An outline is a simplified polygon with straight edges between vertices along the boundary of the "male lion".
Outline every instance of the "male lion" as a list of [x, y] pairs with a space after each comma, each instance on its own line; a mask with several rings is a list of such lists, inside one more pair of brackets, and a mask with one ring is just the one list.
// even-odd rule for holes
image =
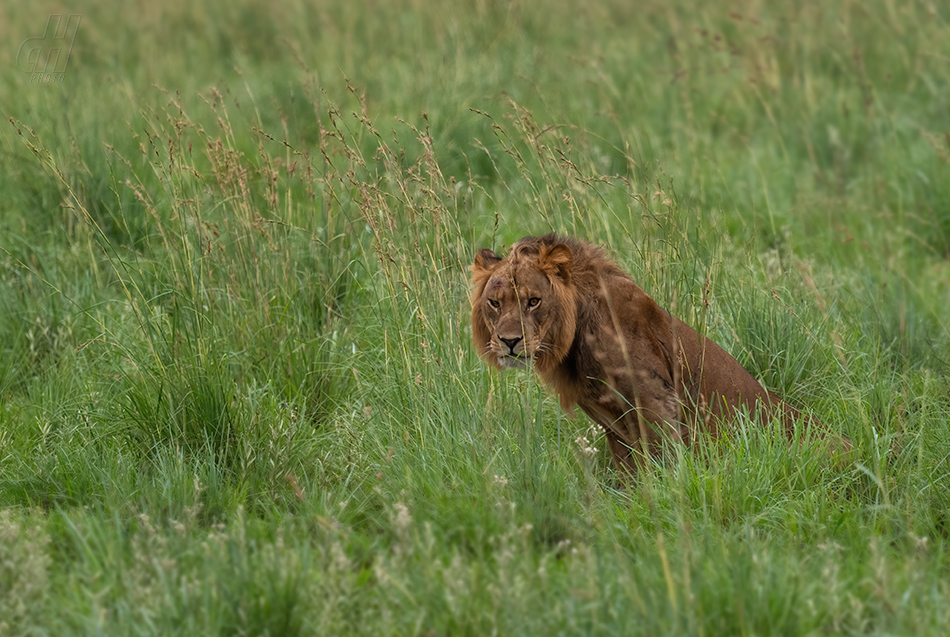
[[[550, 234], [541, 238], [527, 237], [517, 242], [504, 260], [489, 249], [479, 251], [473, 265], [472, 323], [474, 344], [484, 361], [499, 368], [523, 367], [529, 359], [542, 380], [557, 391], [562, 407], [570, 412], [575, 404], [604, 429], [615, 464], [622, 474], [634, 474], [644, 453], [656, 451], [662, 438], [689, 443], [701, 429], [716, 437], [721, 424], [743, 411], [754, 417], [777, 417], [791, 438], [796, 422], [814, 423], [760, 384], [727, 352], [660, 307], [594, 244]], [[851, 443], [842, 437], [831, 446], [849, 449]]]

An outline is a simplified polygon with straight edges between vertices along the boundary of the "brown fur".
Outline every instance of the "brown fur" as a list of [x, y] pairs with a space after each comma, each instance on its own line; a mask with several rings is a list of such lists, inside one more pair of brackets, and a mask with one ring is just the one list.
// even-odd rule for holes
[[[610, 260], [601, 249], [591, 244], [550, 234], [542, 238], [526, 237], [515, 244], [505, 260], [490, 250], [480, 250], [473, 265], [472, 323], [474, 344], [483, 360], [497, 368], [520, 367], [530, 360], [541, 379], [558, 393], [562, 407], [570, 412], [575, 404], [604, 429], [615, 463], [621, 471], [635, 473], [642, 453], [656, 450], [662, 438], [688, 443], [702, 430], [717, 438], [719, 427], [742, 411], [754, 416], [778, 418], [790, 438], [798, 421], [810, 426], [816, 423], [761, 385], [727, 352], [663, 309]], [[851, 443], [843, 438], [831, 445], [848, 450]]]

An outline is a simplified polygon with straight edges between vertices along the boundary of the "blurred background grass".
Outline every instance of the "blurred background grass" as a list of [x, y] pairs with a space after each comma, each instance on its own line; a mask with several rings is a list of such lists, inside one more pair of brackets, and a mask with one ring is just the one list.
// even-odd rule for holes
[[[730, 5], [687, 2], [492, 2], [228, 3], [209, 0], [142, 5], [92, 1], [79, 8], [35, 4], [0, 7], [0, 112], [0, 508], [0, 632], [32, 633], [620, 633], [798, 634], [850, 632], [936, 634], [947, 621], [947, 380], [950, 231], [950, 28], [939, 4], [881, 0], [784, 7], [748, 0]], [[758, 377], [857, 442], [861, 459], [843, 471], [752, 428], [714, 450], [678, 453], [645, 474], [640, 488], [618, 493], [602, 443], [584, 420], [567, 418], [529, 376], [485, 371], [469, 347], [467, 267], [475, 251], [554, 229], [601, 242], [663, 306], [712, 336]], [[40, 82], [21, 68], [20, 42], [41, 36], [50, 14], [82, 15], [65, 73]]]

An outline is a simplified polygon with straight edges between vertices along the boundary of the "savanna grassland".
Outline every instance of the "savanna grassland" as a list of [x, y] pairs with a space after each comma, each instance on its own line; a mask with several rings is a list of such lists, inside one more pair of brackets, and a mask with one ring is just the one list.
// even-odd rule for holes
[[[0, 634], [746, 635], [939, 634], [950, 624], [950, 14], [942, 3], [884, 0], [799, 3], [660, 1], [290, 2], [173, 1], [162, 3], [6, 3], [0, 14], [0, 407]], [[774, 438], [771, 426], [742, 422], [723, 442], [669, 453], [621, 490], [600, 436], [583, 417], [567, 416], [527, 372], [491, 373], [470, 344], [468, 269], [476, 250], [555, 230], [601, 242], [658, 302], [721, 344], [763, 382], [855, 442], [856, 456], [846, 467], [829, 466], [820, 451]], [[26, 71], [19, 47], [57, 13], [82, 15], [67, 68], [47, 81]]]

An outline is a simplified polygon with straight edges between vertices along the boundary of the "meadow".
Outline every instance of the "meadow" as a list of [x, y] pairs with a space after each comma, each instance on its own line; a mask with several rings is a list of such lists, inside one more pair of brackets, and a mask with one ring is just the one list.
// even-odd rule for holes
[[[940, 3], [836, 0], [820, 3], [518, 0], [266, 3], [173, 0], [163, 3], [88, 2], [70, 11], [82, 16], [65, 70], [48, 77], [31, 73], [20, 46], [66, 8], [44, 3], [6, 3], [0, 11], [0, 292], [0, 635], [523, 635], [938, 635], [950, 624], [950, 14]], [[766, 424], [743, 421], [723, 440], [659, 457], [630, 488], [621, 488], [601, 436], [582, 415], [569, 416], [528, 372], [493, 373], [478, 359], [469, 340], [469, 267], [477, 250], [554, 230], [600, 243], [660, 304], [719, 343], [765, 384], [855, 442], [855, 458], [845, 467], [830, 466], [818, 450], [788, 444]]]

